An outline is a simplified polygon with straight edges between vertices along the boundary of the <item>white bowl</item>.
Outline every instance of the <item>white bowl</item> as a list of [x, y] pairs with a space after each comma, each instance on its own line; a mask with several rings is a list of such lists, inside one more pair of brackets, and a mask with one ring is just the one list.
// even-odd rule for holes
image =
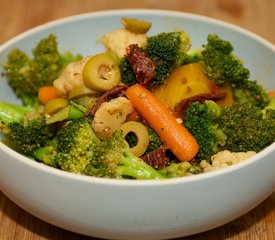
[[[13, 201], [18, 205], [35, 216], [49, 223], [68, 230], [91, 236], [116, 239], [164, 239], [190, 235], [208, 230], [217, 227], [237, 218], [246, 213], [267, 198], [275, 189], [275, 143], [250, 159], [222, 170], [193, 176], [162, 181], [152, 180], [144, 181], [103, 179], [77, 175], [61, 171], [30, 160], [0, 143], [0, 189]], [[57, 34], [61, 51], [71, 50], [86, 55], [103, 51], [103, 47], [96, 41], [106, 32], [121, 27], [120, 18], [124, 16], [146, 19], [153, 23], [150, 34], [174, 30], [180, 28], [185, 29], [190, 35], [194, 48], [206, 42], [206, 38], [209, 33], [217, 33], [221, 37], [231, 41], [238, 56], [244, 60], [246, 66], [251, 70], [252, 78], [258, 80], [268, 90], [275, 90], [275, 46], [250, 32], [220, 21], [197, 15], [167, 11], [149, 10], [121, 10], [115, 11], [99, 12], [71, 17], [48, 23], [30, 30], [7, 42], [0, 47], [0, 64], [5, 63], [7, 54], [12, 48], [17, 47], [30, 52], [37, 41], [51, 33]], [[5, 82], [1, 78], [0, 101], [18, 102]]]

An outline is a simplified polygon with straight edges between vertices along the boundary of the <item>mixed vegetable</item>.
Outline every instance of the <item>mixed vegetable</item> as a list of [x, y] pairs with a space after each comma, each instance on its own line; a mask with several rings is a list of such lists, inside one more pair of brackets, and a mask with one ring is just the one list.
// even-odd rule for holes
[[125, 179], [163, 179], [197, 174], [227, 166], [246, 159], [272, 144], [275, 138], [275, 92], [268, 93], [256, 80], [251, 80], [249, 71], [235, 54], [232, 44], [215, 34], [209, 34], [204, 45], [199, 49], [191, 49], [191, 41], [187, 33], [181, 30], [149, 36], [148, 31], [152, 24], [146, 21], [132, 18], [122, 18], [123, 27], [105, 34], [101, 40], [107, 51], [91, 56], [83, 56], [70, 53], [60, 54], [56, 37], [52, 34], [41, 40], [33, 50], [33, 57], [18, 49], [11, 50], [4, 68], [7, 80], [17, 97], [22, 100], [22, 106], [0, 101], [0, 127], [3, 142], [17, 151], [32, 159], [65, 171], [98, 177]]

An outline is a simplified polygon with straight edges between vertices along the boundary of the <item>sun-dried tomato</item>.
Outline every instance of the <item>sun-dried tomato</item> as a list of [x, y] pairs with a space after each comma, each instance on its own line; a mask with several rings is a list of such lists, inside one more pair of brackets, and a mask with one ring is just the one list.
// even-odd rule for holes
[[161, 169], [168, 165], [169, 163], [169, 159], [166, 154], [166, 153], [168, 149], [164, 147], [162, 147], [144, 155], [141, 157], [145, 162], [151, 166], [156, 169]]
[[110, 101], [111, 99], [123, 96], [125, 96], [125, 92], [127, 88], [127, 86], [123, 85], [118, 85], [107, 91], [104, 94], [99, 97], [91, 109], [90, 109], [85, 113], [85, 117], [94, 115], [95, 113], [101, 105], [102, 103]]
[[156, 68], [154, 63], [151, 59], [147, 57], [146, 53], [141, 51], [141, 50], [137, 44], [132, 44], [127, 48], [126, 57], [130, 64], [136, 76], [138, 82], [142, 85], [147, 88], [151, 86], [151, 83], [155, 77], [156, 72], [155, 70]]

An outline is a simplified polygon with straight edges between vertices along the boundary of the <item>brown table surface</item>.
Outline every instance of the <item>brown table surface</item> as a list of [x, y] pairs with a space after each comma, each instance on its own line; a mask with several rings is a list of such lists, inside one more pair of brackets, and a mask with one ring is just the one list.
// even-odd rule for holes
[[[217, 18], [243, 27], [265, 38], [275, 44], [275, 0], [140, 0], [136, 1], [126, 0], [80, 0], [0, 0], [0, 44], [22, 32], [45, 22], [59, 18], [80, 13], [111, 9], [134, 8], [164, 9], [195, 13]], [[0, 191], [0, 240], [22, 240], [26, 239], [30, 240], [53, 239], [94, 239], [66, 231], [46, 223], [29, 214], [16, 205], [11, 201]], [[271, 240], [275, 239], [275, 192], [270, 197], [252, 211], [230, 223], [216, 229], [201, 234], [181, 239], [190, 240], [219, 240], [223, 239], [232, 240], [237, 240], [247, 239], [251, 240], [262, 239]]]

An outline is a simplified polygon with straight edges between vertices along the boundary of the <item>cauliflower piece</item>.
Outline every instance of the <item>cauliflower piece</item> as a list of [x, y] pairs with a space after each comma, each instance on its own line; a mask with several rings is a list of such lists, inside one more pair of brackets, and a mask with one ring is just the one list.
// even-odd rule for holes
[[60, 94], [61, 95], [65, 95], [75, 87], [84, 85], [82, 74], [83, 69], [88, 60], [92, 57], [88, 56], [77, 62], [72, 62], [66, 66], [66, 67], [61, 74], [53, 83], [54, 87], [57, 89]]
[[129, 31], [125, 29], [118, 29], [116, 30], [115, 30], [105, 34], [102, 38], [102, 44], [104, 45], [107, 50], [112, 51], [116, 53], [118, 57], [123, 58], [126, 53], [126, 48], [131, 44], [138, 44], [139, 48], [145, 46], [147, 39], [147, 35], [145, 34], [137, 34]]
[[204, 172], [207, 172], [216, 170], [227, 167], [247, 159], [255, 155], [257, 153], [253, 151], [243, 152], [231, 152], [227, 150], [225, 150], [220, 152], [219, 152], [211, 157], [211, 160], [212, 164], [204, 160], [200, 162], [200, 166], [202, 167]]
[[92, 122], [92, 127], [96, 134], [100, 139], [104, 139], [111, 136], [115, 130], [119, 129], [120, 127], [126, 120], [127, 115], [131, 113], [133, 111], [133, 107], [131, 103], [127, 98], [123, 97], [117, 97], [119, 98], [112, 99], [108, 102], [103, 103], [96, 112], [94, 116], [94, 118]]

